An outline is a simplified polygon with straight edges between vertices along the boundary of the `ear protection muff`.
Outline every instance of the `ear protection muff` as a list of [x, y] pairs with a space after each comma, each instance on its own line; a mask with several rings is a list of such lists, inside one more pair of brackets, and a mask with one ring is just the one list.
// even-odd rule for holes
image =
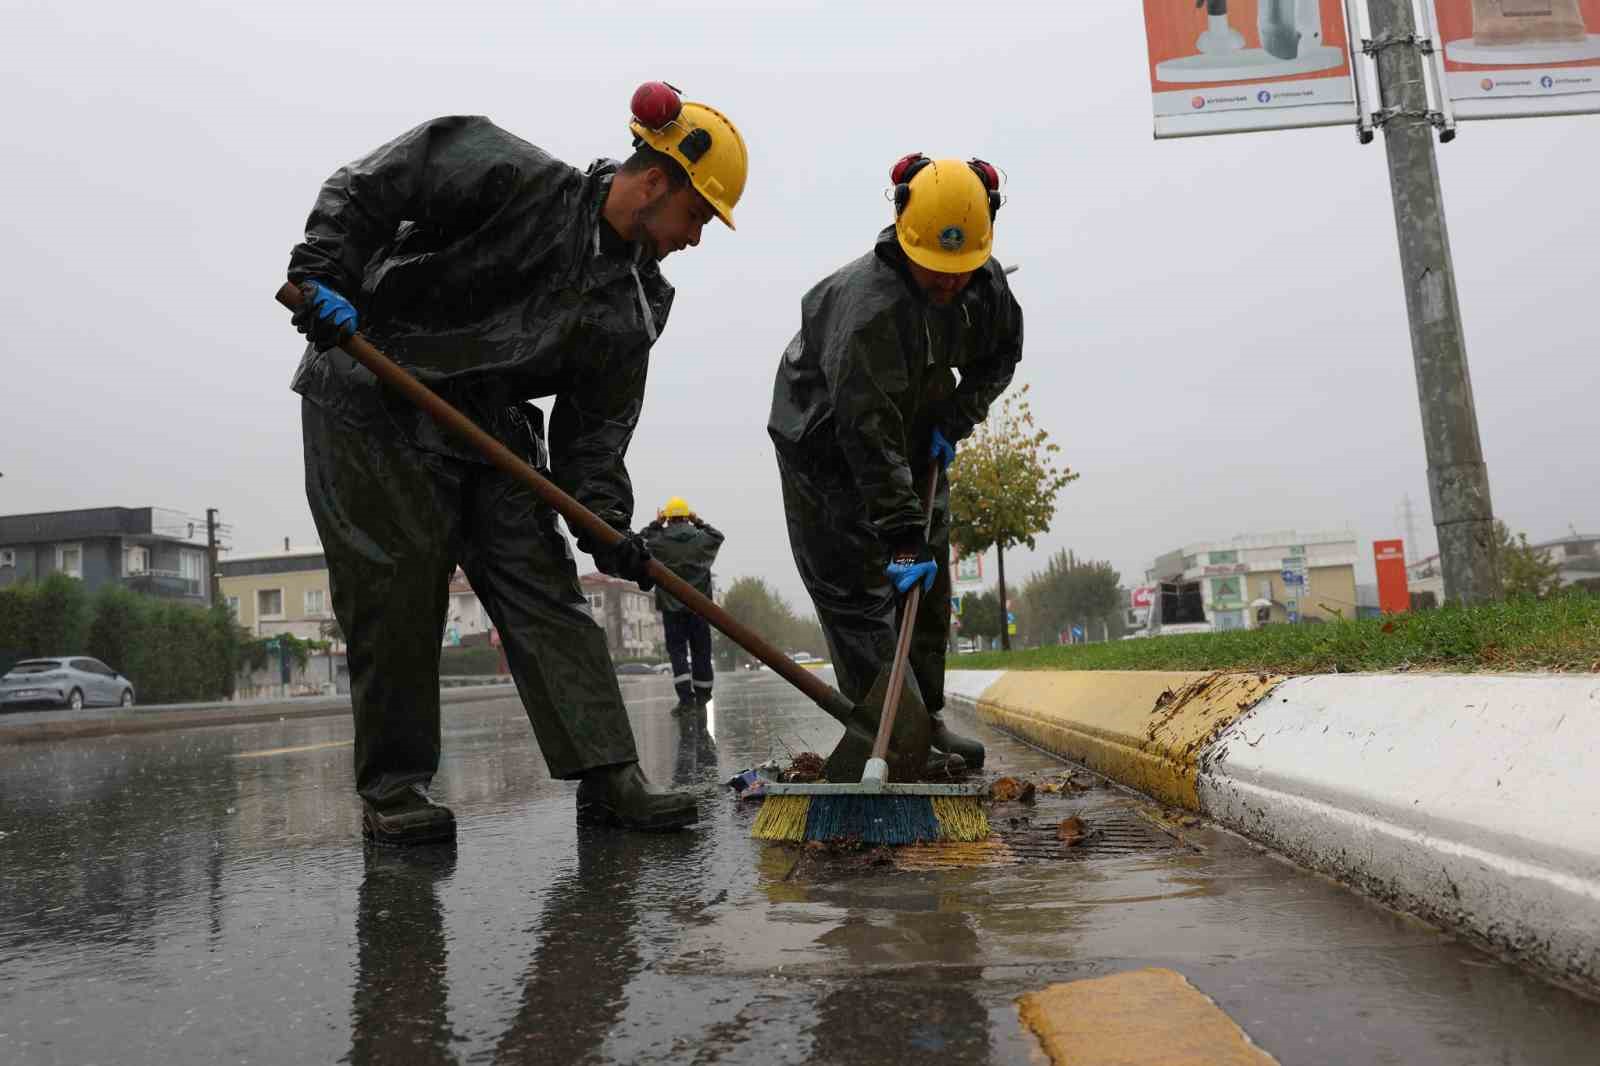
[[[914, 176], [933, 161], [921, 153], [911, 153], [898, 160], [891, 169], [891, 180], [893, 184], [893, 200], [897, 217], [903, 212], [911, 196], [910, 184]], [[973, 156], [966, 164], [983, 183], [987, 193], [991, 222], [995, 219], [1004, 199], [1000, 193], [1001, 179], [999, 169], [992, 164]]]
[[993, 222], [1004, 201], [1000, 192], [1001, 180], [999, 171], [994, 165], [973, 156], [967, 164], [983, 182], [988, 192], [988, 200], [990, 216]]
[[902, 213], [909, 202], [911, 193], [910, 186], [911, 179], [931, 162], [923, 153], [911, 153], [898, 160], [891, 169], [891, 181], [893, 185], [893, 200], [897, 217]]

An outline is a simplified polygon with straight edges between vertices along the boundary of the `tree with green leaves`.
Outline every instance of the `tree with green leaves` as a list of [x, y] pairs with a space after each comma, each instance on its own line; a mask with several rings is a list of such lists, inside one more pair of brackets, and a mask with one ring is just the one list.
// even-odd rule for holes
[[1548, 552], [1532, 547], [1525, 532], [1513, 536], [1504, 522], [1496, 519], [1495, 528], [1498, 545], [1498, 560], [1501, 573], [1503, 591], [1506, 598], [1545, 598], [1560, 589], [1559, 566], [1551, 560]]
[[[827, 657], [828, 651], [820, 626], [814, 618], [799, 616], [785, 598], [762, 578], [747, 576], [736, 579], [722, 597], [721, 605], [730, 615], [785, 652], [803, 651], [819, 657]], [[714, 635], [715, 654], [726, 669], [750, 660], [743, 649], [720, 633]]]
[[984, 641], [1001, 636], [1002, 627], [1001, 622], [1004, 615], [997, 593], [991, 588], [962, 596], [960, 635]]
[[1057, 494], [1080, 475], [1056, 463], [1060, 448], [1050, 441], [1047, 431], [1037, 426], [1026, 397], [1029, 387], [1025, 385], [1003, 401], [962, 445], [949, 469], [951, 524], [951, 542], [963, 553], [980, 554], [992, 547], [997, 550], [997, 565], [1000, 631], [1003, 650], [1010, 650], [1009, 630], [1005, 623], [1006, 597], [1004, 551], [1019, 544], [1033, 548], [1039, 535], [1048, 531], [1055, 514]]
[[1049, 559], [1045, 568], [1028, 579], [1022, 590], [1019, 617], [1021, 628], [1032, 644], [1056, 643], [1060, 634], [1074, 624], [1083, 625], [1087, 637], [1100, 625], [1108, 636], [1112, 629], [1111, 616], [1119, 614], [1122, 604], [1119, 572], [1107, 561], [1081, 561], [1071, 550], [1060, 550]]

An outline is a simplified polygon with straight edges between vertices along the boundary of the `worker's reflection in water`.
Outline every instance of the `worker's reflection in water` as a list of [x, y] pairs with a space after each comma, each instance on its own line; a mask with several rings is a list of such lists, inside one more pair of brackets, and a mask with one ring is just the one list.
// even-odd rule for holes
[[715, 711], [714, 700], [676, 717], [677, 733], [674, 765], [671, 779], [673, 784], [681, 786], [695, 783], [703, 778], [717, 778], [719, 769], [717, 745], [715, 738]]
[[364, 857], [365, 875], [358, 894], [357, 931], [358, 948], [357, 975], [351, 1007], [351, 1052], [347, 1061], [356, 1066], [405, 1062], [425, 1066], [457, 1062], [449, 1046], [455, 1040], [447, 1015], [447, 947], [437, 887], [453, 875], [456, 863], [455, 846], [426, 846], [404, 849], [367, 846]]

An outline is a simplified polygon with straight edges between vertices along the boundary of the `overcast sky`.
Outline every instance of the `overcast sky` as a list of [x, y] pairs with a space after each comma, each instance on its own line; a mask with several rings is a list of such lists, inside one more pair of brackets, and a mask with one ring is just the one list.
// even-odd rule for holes
[[[808, 286], [864, 251], [892, 214], [882, 195], [891, 161], [907, 151], [990, 158], [1011, 177], [995, 241], [1027, 317], [1020, 379], [1080, 480], [1063, 492], [1055, 526], [1039, 547], [1111, 560], [1131, 583], [1156, 555], [1188, 542], [1279, 529], [1353, 528], [1362, 540], [1401, 535], [1400, 500], [1411, 494], [1424, 551], [1434, 550], [1419, 419], [1382, 142], [1362, 148], [1345, 128], [1154, 143], [1141, 4], [1121, 4], [583, 3], [67, 4], [6, 0], [3, 152], [4, 412], [0, 416], [0, 514], [112, 505], [221, 510], [237, 553], [315, 541], [302, 487], [298, 402], [287, 386], [301, 345], [272, 296], [320, 183], [336, 167], [431, 116], [478, 112], [576, 165], [628, 152], [627, 102], [637, 82], [660, 77], [727, 112], [746, 135], [752, 166], [736, 234], [712, 225], [700, 247], [667, 260], [678, 301], [654, 355], [644, 416], [630, 456], [642, 522], [675, 493], [728, 533], [719, 575], [763, 574], [809, 611], [789, 553], [766, 421], [773, 373]], [[1497, 513], [1536, 539], [1600, 528], [1596, 255], [1600, 248], [1600, 117], [1471, 124], [1440, 155], [1476, 398]], [[1020, 552], [1007, 571], [1023, 577], [1043, 560]]]

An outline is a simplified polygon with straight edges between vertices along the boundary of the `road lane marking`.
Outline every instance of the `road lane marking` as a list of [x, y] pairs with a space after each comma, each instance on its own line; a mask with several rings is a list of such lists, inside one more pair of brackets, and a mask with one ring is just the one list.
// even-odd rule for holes
[[1173, 969], [1149, 968], [1098, 978], [1054, 985], [1018, 998], [1020, 1019], [1037, 1037], [1055, 1066], [1250, 1066], [1276, 1066], [1277, 1060], [1253, 1044], [1247, 1034], [1218, 1006]]
[[353, 745], [353, 739], [345, 740], [324, 742], [315, 744], [259, 750], [247, 752], [233, 753], [230, 757], [238, 759], [267, 757], [344, 747]]

